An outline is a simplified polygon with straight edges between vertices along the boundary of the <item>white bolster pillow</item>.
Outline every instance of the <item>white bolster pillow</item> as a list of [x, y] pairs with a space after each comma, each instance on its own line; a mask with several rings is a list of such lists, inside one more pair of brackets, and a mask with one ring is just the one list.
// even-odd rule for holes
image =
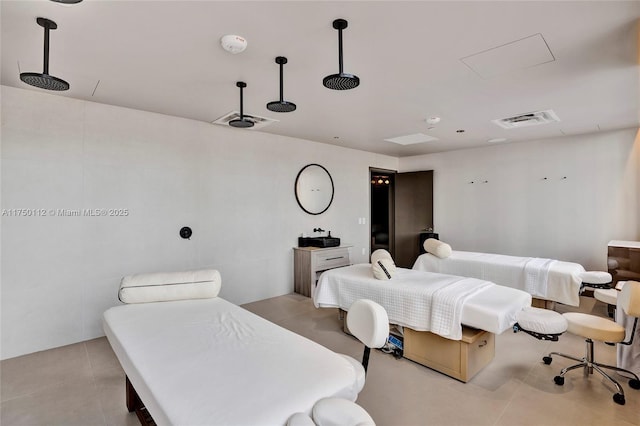
[[371, 264], [375, 264], [378, 260], [386, 258], [387, 259], [392, 259], [392, 257], [388, 251], [384, 249], [376, 249], [371, 255]]
[[372, 271], [375, 278], [381, 280], [389, 280], [393, 278], [396, 274], [396, 266], [391, 258], [382, 258], [373, 263], [372, 264]]
[[424, 241], [423, 246], [427, 252], [440, 258], [446, 258], [450, 256], [452, 252], [451, 246], [450, 245], [436, 239], [429, 238]]
[[148, 273], [126, 276], [121, 281], [118, 297], [124, 303], [143, 303], [194, 299], [213, 298], [218, 295], [221, 285], [221, 276], [217, 270], [209, 269], [182, 272], [160, 273]]

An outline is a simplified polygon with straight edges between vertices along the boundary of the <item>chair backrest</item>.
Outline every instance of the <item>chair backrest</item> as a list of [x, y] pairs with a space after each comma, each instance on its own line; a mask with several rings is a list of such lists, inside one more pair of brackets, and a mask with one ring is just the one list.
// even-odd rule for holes
[[389, 323], [388, 316], [385, 309], [380, 305], [370, 300], [364, 299], [359, 299], [354, 302], [349, 309], [347, 316], [347, 326], [350, 332], [366, 346], [370, 348], [380, 348], [385, 344], [389, 334]]
[[623, 287], [618, 297], [618, 304], [628, 316], [636, 317], [640, 317], [640, 282], [634, 281], [628, 281]]

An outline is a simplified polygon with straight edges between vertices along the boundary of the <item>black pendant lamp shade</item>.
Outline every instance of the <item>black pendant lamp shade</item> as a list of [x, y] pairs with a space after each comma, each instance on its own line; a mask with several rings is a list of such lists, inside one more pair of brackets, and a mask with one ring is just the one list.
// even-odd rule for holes
[[49, 19], [38, 17], [35, 21], [44, 28], [44, 48], [43, 73], [32, 73], [26, 72], [20, 74], [20, 79], [24, 82], [30, 85], [47, 90], [62, 91], [68, 90], [70, 86], [66, 81], [53, 76], [49, 75], [49, 31], [57, 29], [57, 24]]
[[279, 64], [280, 70], [280, 97], [279, 101], [269, 102], [266, 106], [268, 110], [275, 112], [283, 112], [281, 113], [291, 112], [296, 110], [296, 104], [291, 102], [285, 101], [283, 98], [283, 65], [287, 63], [287, 58], [285, 57], [279, 56], [275, 58], [275, 63]]
[[253, 127], [255, 123], [244, 116], [243, 111], [243, 89], [247, 86], [245, 82], [239, 81], [235, 85], [240, 88], [240, 119], [231, 120], [229, 123], [230, 126], [238, 128], [248, 128]]
[[338, 30], [339, 56], [339, 73], [327, 76], [323, 80], [323, 85], [329, 89], [338, 90], [347, 90], [355, 88], [360, 84], [360, 80], [357, 76], [343, 72], [343, 51], [342, 30], [346, 29], [348, 25], [347, 21], [343, 19], [337, 19], [333, 21], [333, 28]]

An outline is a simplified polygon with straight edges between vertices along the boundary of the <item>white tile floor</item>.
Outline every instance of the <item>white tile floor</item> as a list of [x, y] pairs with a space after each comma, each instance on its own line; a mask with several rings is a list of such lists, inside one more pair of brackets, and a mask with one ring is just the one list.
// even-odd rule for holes
[[[597, 375], [585, 380], [579, 370], [569, 374], [563, 387], [556, 386], [552, 380], [562, 367], [570, 365], [572, 361], [556, 358], [549, 367], [541, 362], [541, 357], [553, 349], [581, 356], [584, 351], [583, 340], [565, 333], [557, 343], [539, 341], [522, 333], [506, 332], [496, 338], [496, 358], [467, 384], [462, 383], [405, 359], [398, 360], [378, 351], [372, 352], [366, 385], [358, 400], [379, 425], [612, 425], [620, 426], [640, 425], [640, 391], [630, 389], [625, 380], [621, 381], [627, 395], [627, 404], [621, 407], [613, 402], [611, 389]], [[106, 339], [102, 338], [2, 361], [0, 365], [1, 425], [139, 425], [136, 415], [127, 412], [124, 400], [124, 374]], [[334, 350], [357, 357], [361, 356], [362, 344], [341, 332], [336, 310], [330, 309], [315, 309], [308, 298], [291, 294], [244, 305], [251, 311]], [[615, 364], [615, 348], [600, 344], [596, 346], [596, 360]], [[604, 306], [592, 299], [583, 298], [580, 310], [604, 315]]]

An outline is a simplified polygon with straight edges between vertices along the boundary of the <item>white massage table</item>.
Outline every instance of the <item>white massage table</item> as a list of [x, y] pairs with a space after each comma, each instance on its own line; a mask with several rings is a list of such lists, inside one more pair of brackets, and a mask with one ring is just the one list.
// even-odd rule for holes
[[413, 266], [414, 270], [456, 275], [476, 278], [490, 281], [500, 285], [522, 290], [537, 298], [561, 303], [572, 306], [579, 306], [579, 298], [582, 281], [581, 274], [586, 271], [580, 264], [554, 260], [460, 251], [452, 251], [451, 256], [444, 258], [440, 258], [428, 253], [420, 255]]
[[455, 338], [433, 330], [432, 317], [432, 294], [450, 284], [460, 286], [457, 288], [480, 286], [479, 290], [472, 293], [462, 302], [459, 328], [464, 325], [494, 333], [499, 334], [515, 325], [517, 313], [525, 307], [531, 306], [531, 295], [525, 292], [476, 279], [433, 273], [401, 268], [397, 268], [397, 275], [390, 280], [378, 280], [373, 277], [370, 264], [359, 264], [341, 268], [332, 269], [323, 273], [312, 293], [315, 306], [339, 308], [346, 311], [355, 300], [364, 298], [372, 300], [384, 307], [388, 314], [390, 323], [410, 328], [417, 331], [431, 331], [451, 339]]
[[128, 378], [157, 425], [284, 425], [292, 414], [299, 412], [311, 413], [312, 406], [321, 398], [335, 396], [355, 401], [357, 396], [356, 371], [349, 361], [337, 353], [272, 323], [220, 298], [121, 305], [107, 310], [104, 315], [104, 331]]

